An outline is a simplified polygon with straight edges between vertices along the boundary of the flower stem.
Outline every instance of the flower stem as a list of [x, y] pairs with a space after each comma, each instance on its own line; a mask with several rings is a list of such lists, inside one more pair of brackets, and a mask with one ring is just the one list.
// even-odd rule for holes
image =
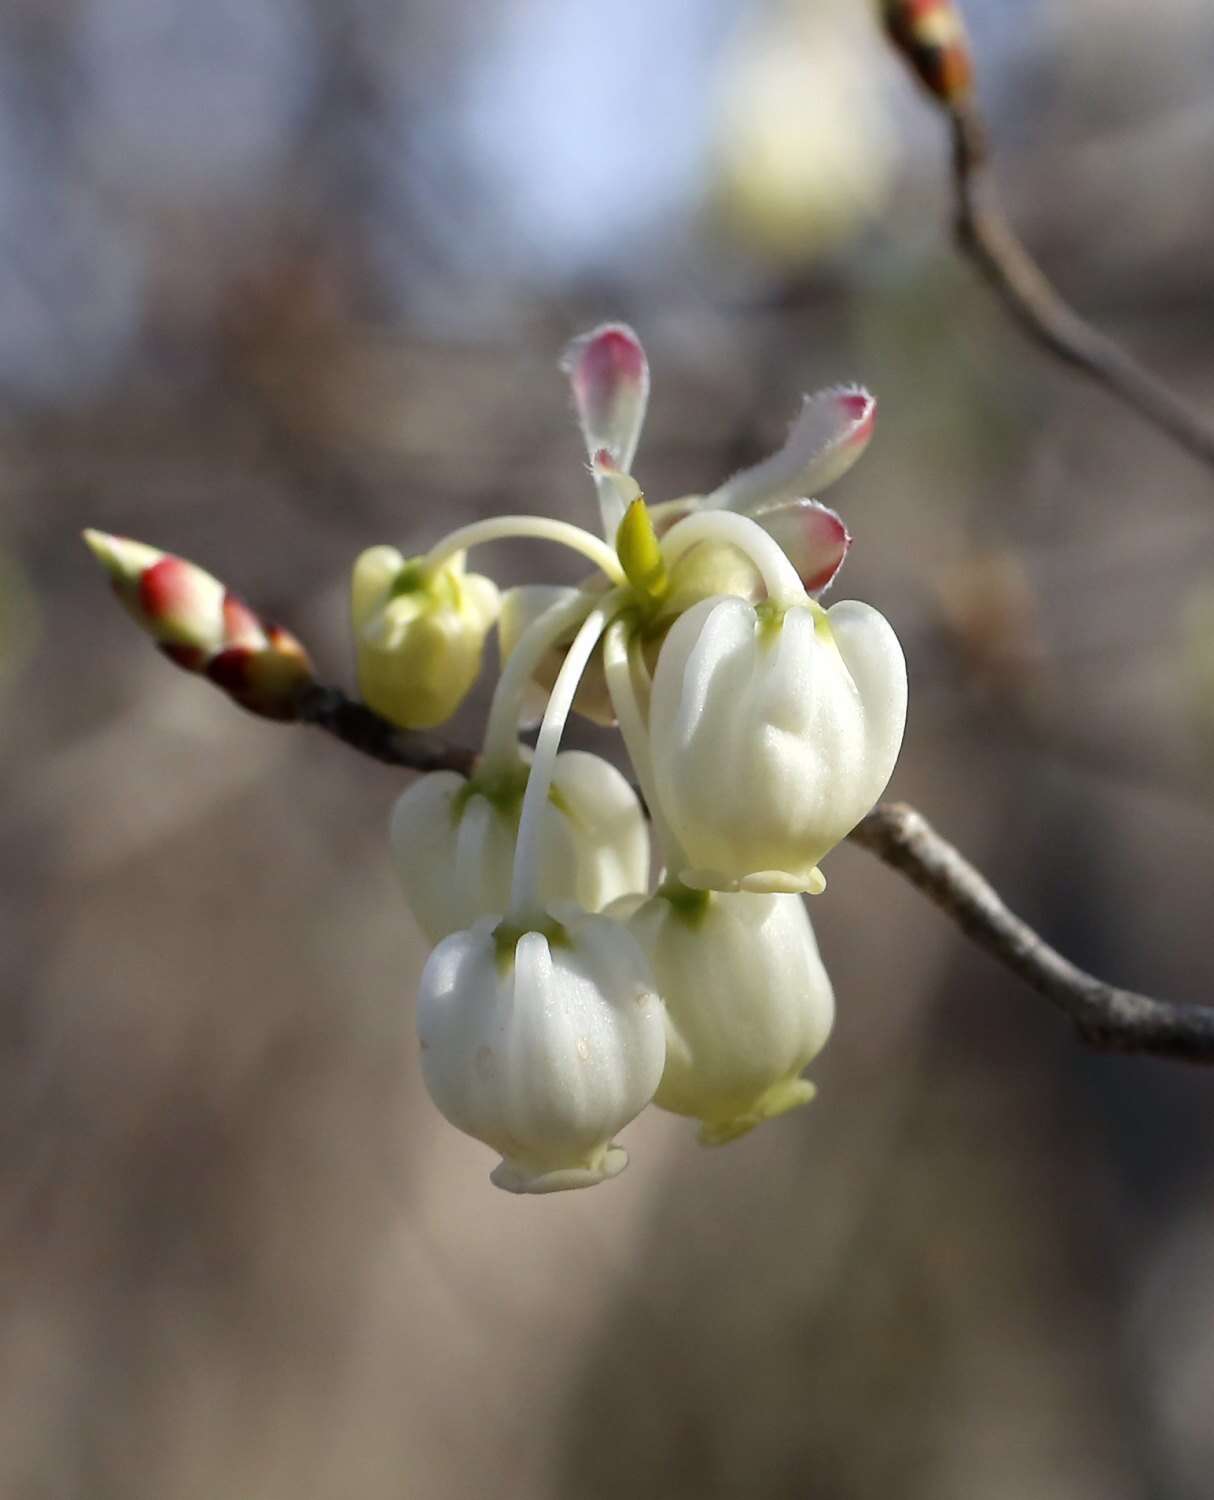
[[432, 574], [454, 555], [472, 546], [501, 539], [526, 537], [549, 540], [569, 547], [585, 556], [598, 567], [617, 585], [625, 583], [624, 574], [615, 550], [606, 542], [580, 527], [553, 518], [525, 515], [505, 515], [482, 520], [457, 529], [437, 543], [425, 557], [423, 567], [427, 574]]
[[609, 601], [592, 610], [579, 629], [558, 674], [542, 722], [523, 801], [513, 871], [509, 920], [525, 926], [543, 918], [539, 890], [542, 822], [547, 805], [560, 741], [581, 677], [619, 599], [609, 597]]
[[596, 603], [601, 603], [602, 599], [579, 592], [573, 597], [560, 600], [538, 615], [526, 628], [504, 666], [494, 693], [487, 724], [483, 754], [483, 769], [489, 773], [507, 770], [519, 761], [518, 726], [523, 695], [539, 664], [565, 633], [582, 622]]
[[604, 666], [608, 689], [622, 738], [649, 811], [662, 865], [676, 871], [684, 867], [687, 861], [664, 816], [657, 795], [648, 730], [636, 689], [626, 620], [617, 620], [607, 630], [603, 645]]
[[776, 541], [753, 520], [731, 512], [714, 510], [699, 512], [677, 523], [662, 540], [662, 551], [668, 567], [699, 542], [714, 541], [732, 546], [743, 553], [752, 561], [762, 577], [770, 600], [781, 608], [807, 605], [808, 596], [794, 567]]

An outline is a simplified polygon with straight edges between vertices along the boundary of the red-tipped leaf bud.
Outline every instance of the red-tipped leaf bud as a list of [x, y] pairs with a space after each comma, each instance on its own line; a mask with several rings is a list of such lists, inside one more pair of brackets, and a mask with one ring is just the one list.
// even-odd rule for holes
[[951, 108], [966, 102], [972, 89], [973, 67], [965, 26], [955, 0], [882, 0], [882, 11], [887, 33], [926, 88], [945, 106]]
[[284, 628], [268, 623], [213, 576], [186, 560], [133, 540], [88, 529], [83, 535], [87, 546], [108, 573], [118, 598], [167, 658], [182, 669], [208, 677], [241, 706], [264, 717], [286, 720], [296, 717], [302, 695], [314, 680], [312, 665], [302, 644]]

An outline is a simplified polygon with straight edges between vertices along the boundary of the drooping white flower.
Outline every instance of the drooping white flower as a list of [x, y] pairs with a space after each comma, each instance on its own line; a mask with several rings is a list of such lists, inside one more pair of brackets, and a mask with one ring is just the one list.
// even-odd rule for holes
[[906, 674], [903, 654], [892, 628], [877, 611], [860, 602], [846, 601], [825, 612], [807, 598], [802, 605], [751, 604], [736, 598], [719, 598], [696, 605], [674, 624], [661, 650], [653, 683], [650, 718], [655, 786], [665, 817], [689, 860], [680, 877], [689, 885], [720, 890], [818, 891], [825, 885], [816, 865], [872, 807], [888, 783], [900, 748], [906, 713]]
[[436, 1106], [453, 1125], [497, 1150], [503, 1159], [490, 1178], [498, 1186], [517, 1193], [541, 1193], [593, 1185], [620, 1172], [628, 1155], [612, 1138], [650, 1102], [663, 1072], [665, 1028], [661, 1004], [645, 957], [625, 927], [610, 918], [558, 907], [543, 928], [520, 932], [489, 916], [445, 939], [433, 952], [423, 972], [418, 1001], [418, 1028], [423, 1076]]
[[834, 997], [802, 899], [796, 895], [696, 892], [670, 882], [636, 909], [628, 924], [650, 961], [667, 1012], [667, 1060], [655, 1101], [660, 1107], [700, 1120], [700, 1139], [706, 1144], [721, 1144], [747, 1132], [757, 1124], [811, 1100], [815, 1087], [799, 1075], [824, 1046], [834, 1019]]
[[378, 545], [362, 553], [354, 565], [351, 596], [360, 689], [367, 704], [403, 728], [431, 728], [444, 722], [457, 709], [479, 675], [484, 642], [500, 607], [498, 590], [489, 578], [465, 572], [465, 553], [457, 552], [432, 568], [425, 558], [406, 559], [396, 548]]
[[[392, 855], [409, 904], [422, 930], [435, 942], [488, 914], [507, 910], [526, 771], [521, 761], [515, 775], [462, 778], [452, 772], [435, 772], [418, 778], [398, 800], [390, 820]], [[650, 860], [648, 831], [638, 799], [623, 775], [606, 761], [588, 752], [568, 751], [557, 756], [540, 838], [540, 895], [544, 902], [573, 899], [589, 912], [597, 912], [622, 895], [646, 889]]]

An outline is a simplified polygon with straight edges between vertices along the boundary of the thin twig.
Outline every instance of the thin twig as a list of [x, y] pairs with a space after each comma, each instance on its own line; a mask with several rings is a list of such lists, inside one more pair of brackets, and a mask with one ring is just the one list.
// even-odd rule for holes
[[[1009, 910], [984, 877], [915, 810], [902, 804], [880, 804], [849, 836], [911, 881], [978, 945], [1062, 1010], [1075, 1024], [1083, 1041], [1103, 1049], [1214, 1063], [1214, 1007], [1175, 1004], [1111, 986], [1073, 965]], [[469, 776], [478, 758], [472, 751], [414, 734], [404, 734], [368, 707], [346, 697], [339, 688], [317, 687], [307, 696], [300, 717], [358, 751], [387, 764], [420, 771], [445, 769]]]
[[958, 246], [973, 261], [1021, 327], [1058, 358], [1089, 376], [1162, 430], [1204, 463], [1214, 468], [1214, 429], [1186, 404], [1166, 383], [1141, 365], [1120, 346], [1077, 314], [1054, 288], [1018, 238], [1003, 210], [989, 174], [985, 126], [971, 97], [947, 106], [952, 131], [955, 232]]
[[985, 878], [913, 808], [902, 804], [880, 804], [849, 836], [911, 881], [977, 944], [1062, 1010], [1075, 1024], [1082, 1039], [1094, 1047], [1209, 1063], [1214, 1062], [1214, 1007], [1176, 1004], [1112, 986], [1072, 964], [1006, 906]]
[[352, 748], [385, 764], [425, 772], [447, 769], [465, 777], [470, 776], [478, 757], [473, 751], [413, 732], [400, 731], [389, 721], [364, 704], [350, 699], [341, 689], [317, 684], [309, 689], [299, 705], [298, 719], [325, 731]]

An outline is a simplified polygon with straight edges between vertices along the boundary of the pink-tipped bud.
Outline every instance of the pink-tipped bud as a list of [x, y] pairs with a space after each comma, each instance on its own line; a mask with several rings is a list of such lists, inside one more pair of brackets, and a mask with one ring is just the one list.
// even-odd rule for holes
[[207, 676], [243, 707], [268, 718], [289, 719], [296, 716], [302, 694], [314, 680], [311, 662], [299, 641], [283, 628], [268, 624], [218, 580], [193, 563], [133, 540], [88, 529], [83, 535], [88, 548], [107, 571], [119, 600], [169, 659], [184, 670]]
[[90, 530], [84, 533], [85, 542], [111, 578], [114, 590], [130, 614], [161, 646], [183, 654], [187, 661], [195, 652], [207, 656], [224, 644], [223, 585], [203, 570], [185, 560], [132, 540]]
[[815, 495], [847, 472], [865, 450], [873, 434], [877, 406], [875, 398], [860, 386], [841, 386], [827, 389], [807, 397], [783, 447], [775, 454], [751, 468], [739, 472], [708, 496], [704, 503], [707, 508], [724, 508], [752, 515], [779, 502]]
[[953, 0], [883, 0], [883, 13], [887, 33], [927, 89], [941, 102], [950, 108], [965, 102], [972, 89], [973, 69], [967, 34], [959, 9]]
[[649, 370], [644, 350], [635, 332], [625, 324], [605, 324], [574, 340], [568, 347], [562, 361], [562, 369], [568, 375], [589, 457], [596, 462], [604, 449], [615, 467], [625, 471], [631, 468], [644, 417], [649, 391]]
[[766, 509], [752, 513], [753, 519], [777, 541], [796, 569], [807, 592], [817, 595], [830, 586], [842, 565], [852, 540], [840, 516], [833, 510], [812, 499], [797, 499], [778, 503]]

